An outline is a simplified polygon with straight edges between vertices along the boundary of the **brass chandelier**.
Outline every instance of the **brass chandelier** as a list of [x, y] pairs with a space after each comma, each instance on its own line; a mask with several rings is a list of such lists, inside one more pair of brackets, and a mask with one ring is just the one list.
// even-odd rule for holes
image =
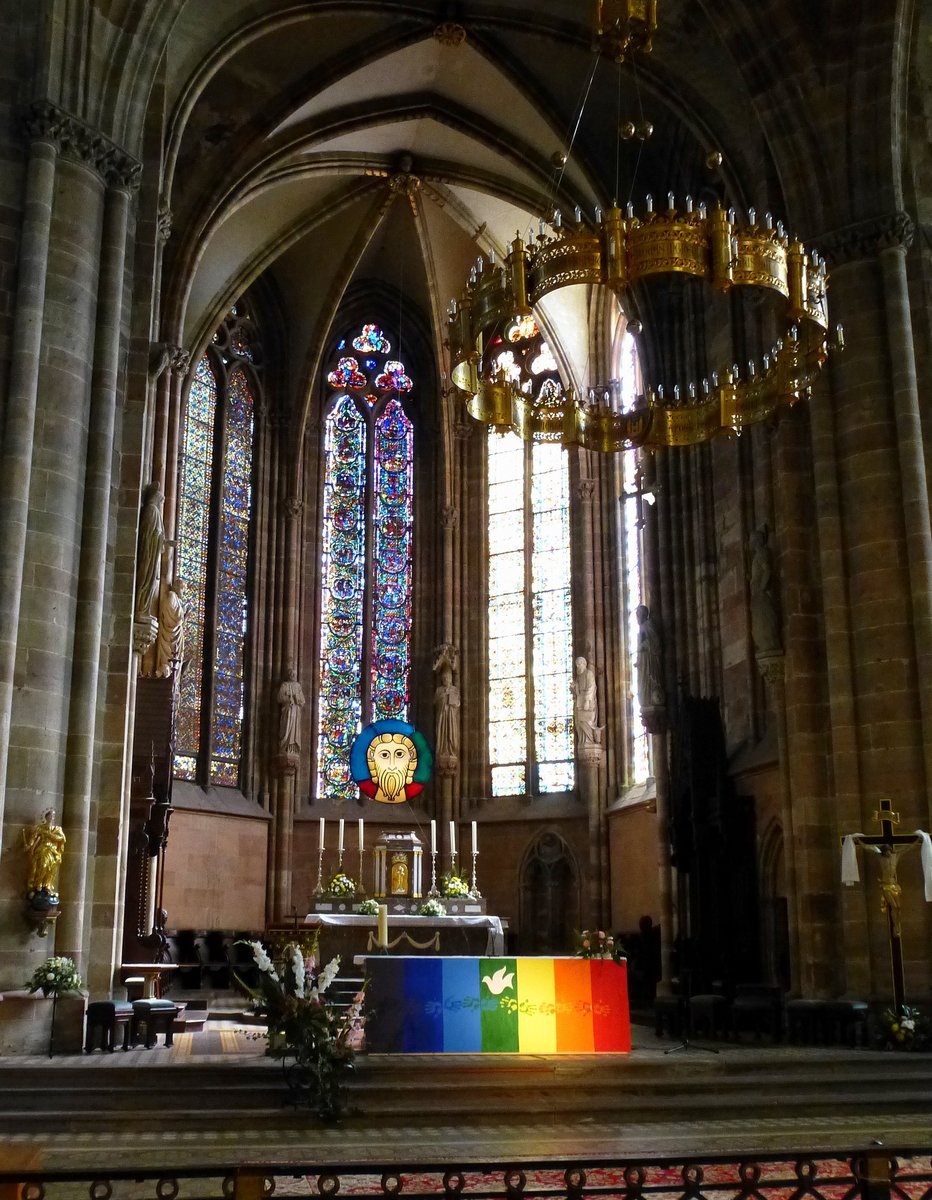
[[[733, 210], [695, 205], [689, 196], [679, 208], [672, 193], [661, 211], [649, 195], [639, 216], [631, 205], [596, 211], [594, 223], [586, 223], [579, 208], [570, 222], [557, 211], [527, 243], [517, 235], [503, 264], [479, 259], [459, 300], [451, 302], [449, 319], [453, 382], [466, 396], [467, 411], [477, 420], [497, 428], [515, 430], [522, 438], [573, 444], [609, 453], [631, 446], [683, 446], [706, 441], [721, 433], [734, 434], [798, 400], [813, 384], [833, 347], [843, 344], [840, 326], [830, 346], [826, 262], [766, 214], [760, 219], [753, 208], [742, 221]], [[585, 402], [571, 393], [546, 392], [536, 399], [495, 366], [490, 350], [499, 332], [532, 315], [533, 308], [548, 294], [567, 285], [604, 285], [617, 294], [626, 313], [634, 310], [624, 299], [634, 285], [663, 276], [697, 278], [722, 294], [746, 288], [773, 297], [783, 333], [757, 361], [726, 366], [664, 397], [663, 388], [649, 388], [629, 412], [618, 412], [609, 393], [591, 392]], [[620, 61], [634, 48], [648, 49], [657, 18], [654, 0], [595, 0], [594, 47]]]

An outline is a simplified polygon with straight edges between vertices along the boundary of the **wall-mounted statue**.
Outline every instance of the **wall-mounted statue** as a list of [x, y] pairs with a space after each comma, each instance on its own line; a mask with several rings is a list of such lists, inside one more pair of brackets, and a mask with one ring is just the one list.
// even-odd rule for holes
[[279, 724], [279, 753], [285, 755], [298, 755], [301, 747], [301, 711], [305, 705], [305, 697], [294, 668], [288, 668], [287, 678], [279, 685], [277, 700], [280, 707]]
[[663, 674], [663, 648], [660, 634], [647, 606], [638, 605], [635, 613], [638, 624], [637, 655], [637, 668], [638, 700], [641, 711], [664, 707], [666, 701]]
[[136, 574], [135, 616], [137, 620], [150, 617], [159, 589], [162, 552], [165, 542], [162, 510], [164, 497], [158, 482], [153, 480], [144, 488], [138, 535]]
[[749, 575], [751, 635], [756, 653], [765, 655], [779, 653], [782, 648], [778, 617], [773, 584], [773, 561], [769, 543], [769, 530], [765, 523], [751, 533], [749, 540]]
[[436, 751], [438, 767], [455, 764], [459, 754], [461, 698], [459, 690], [453, 681], [456, 662], [456, 649], [451, 645], [442, 645], [437, 650], [433, 669], [439, 673], [439, 682], [434, 694], [434, 703], [436, 723]]
[[574, 721], [577, 751], [601, 745], [602, 727], [597, 726], [597, 691], [595, 674], [585, 657], [581, 656], [575, 659], [575, 675], [569, 686], [574, 697]]
[[60, 913], [58, 886], [58, 878], [66, 839], [62, 828], [55, 823], [55, 809], [48, 809], [43, 815], [42, 820], [32, 827], [23, 830], [23, 842], [28, 861], [24, 914], [39, 936], [46, 936], [49, 924], [54, 923]]
[[156, 656], [155, 675], [159, 677], [168, 677], [183, 663], [186, 608], [184, 597], [184, 581], [176, 577], [170, 584], [162, 586], [158, 614], [159, 623], [156, 645]]

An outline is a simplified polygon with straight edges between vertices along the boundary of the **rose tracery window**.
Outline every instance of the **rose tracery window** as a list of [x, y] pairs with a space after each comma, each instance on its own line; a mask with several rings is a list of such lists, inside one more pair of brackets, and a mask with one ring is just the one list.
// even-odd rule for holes
[[410, 665], [413, 523], [413, 426], [404, 404], [415, 386], [402, 361], [392, 357], [391, 342], [376, 324], [365, 324], [355, 338], [341, 340], [327, 382], [329, 391], [324, 430], [324, 475], [321, 568], [321, 624], [317, 735], [317, 796], [348, 801], [356, 795], [348, 765], [350, 745], [364, 723], [390, 717], [407, 717]]

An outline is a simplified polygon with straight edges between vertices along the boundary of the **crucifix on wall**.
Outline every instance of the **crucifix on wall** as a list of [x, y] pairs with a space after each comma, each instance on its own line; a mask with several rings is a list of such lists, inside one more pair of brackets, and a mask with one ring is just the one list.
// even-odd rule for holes
[[904, 835], [893, 832], [900, 819], [889, 799], [882, 799], [873, 819], [881, 824], [880, 835], [848, 834], [842, 838], [842, 882], [849, 886], [859, 882], [857, 855], [857, 845], [879, 856], [879, 868], [882, 911], [887, 914], [891, 954], [894, 1002], [897, 1013], [902, 1012], [905, 1002], [905, 988], [901, 931], [901, 904], [902, 888], [897, 878], [898, 858], [916, 845], [921, 845], [921, 857], [926, 901], [932, 901], [932, 841], [929, 834], [919, 830]]

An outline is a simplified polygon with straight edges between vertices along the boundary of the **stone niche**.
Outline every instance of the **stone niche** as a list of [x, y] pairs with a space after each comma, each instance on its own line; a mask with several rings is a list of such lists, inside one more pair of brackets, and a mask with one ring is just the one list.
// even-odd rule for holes
[[374, 848], [375, 874], [374, 896], [381, 900], [420, 899], [422, 895], [423, 845], [414, 831], [406, 832], [386, 832], [379, 837]]
[[[53, 1001], [39, 993], [32, 994], [25, 991], [8, 991], [0, 994], [0, 1056], [15, 1055], [48, 1055], [51, 1030]], [[53, 1052], [63, 1054], [80, 1054], [83, 1046], [85, 1012], [87, 999], [85, 993], [72, 993], [59, 997], [56, 1007]]]

